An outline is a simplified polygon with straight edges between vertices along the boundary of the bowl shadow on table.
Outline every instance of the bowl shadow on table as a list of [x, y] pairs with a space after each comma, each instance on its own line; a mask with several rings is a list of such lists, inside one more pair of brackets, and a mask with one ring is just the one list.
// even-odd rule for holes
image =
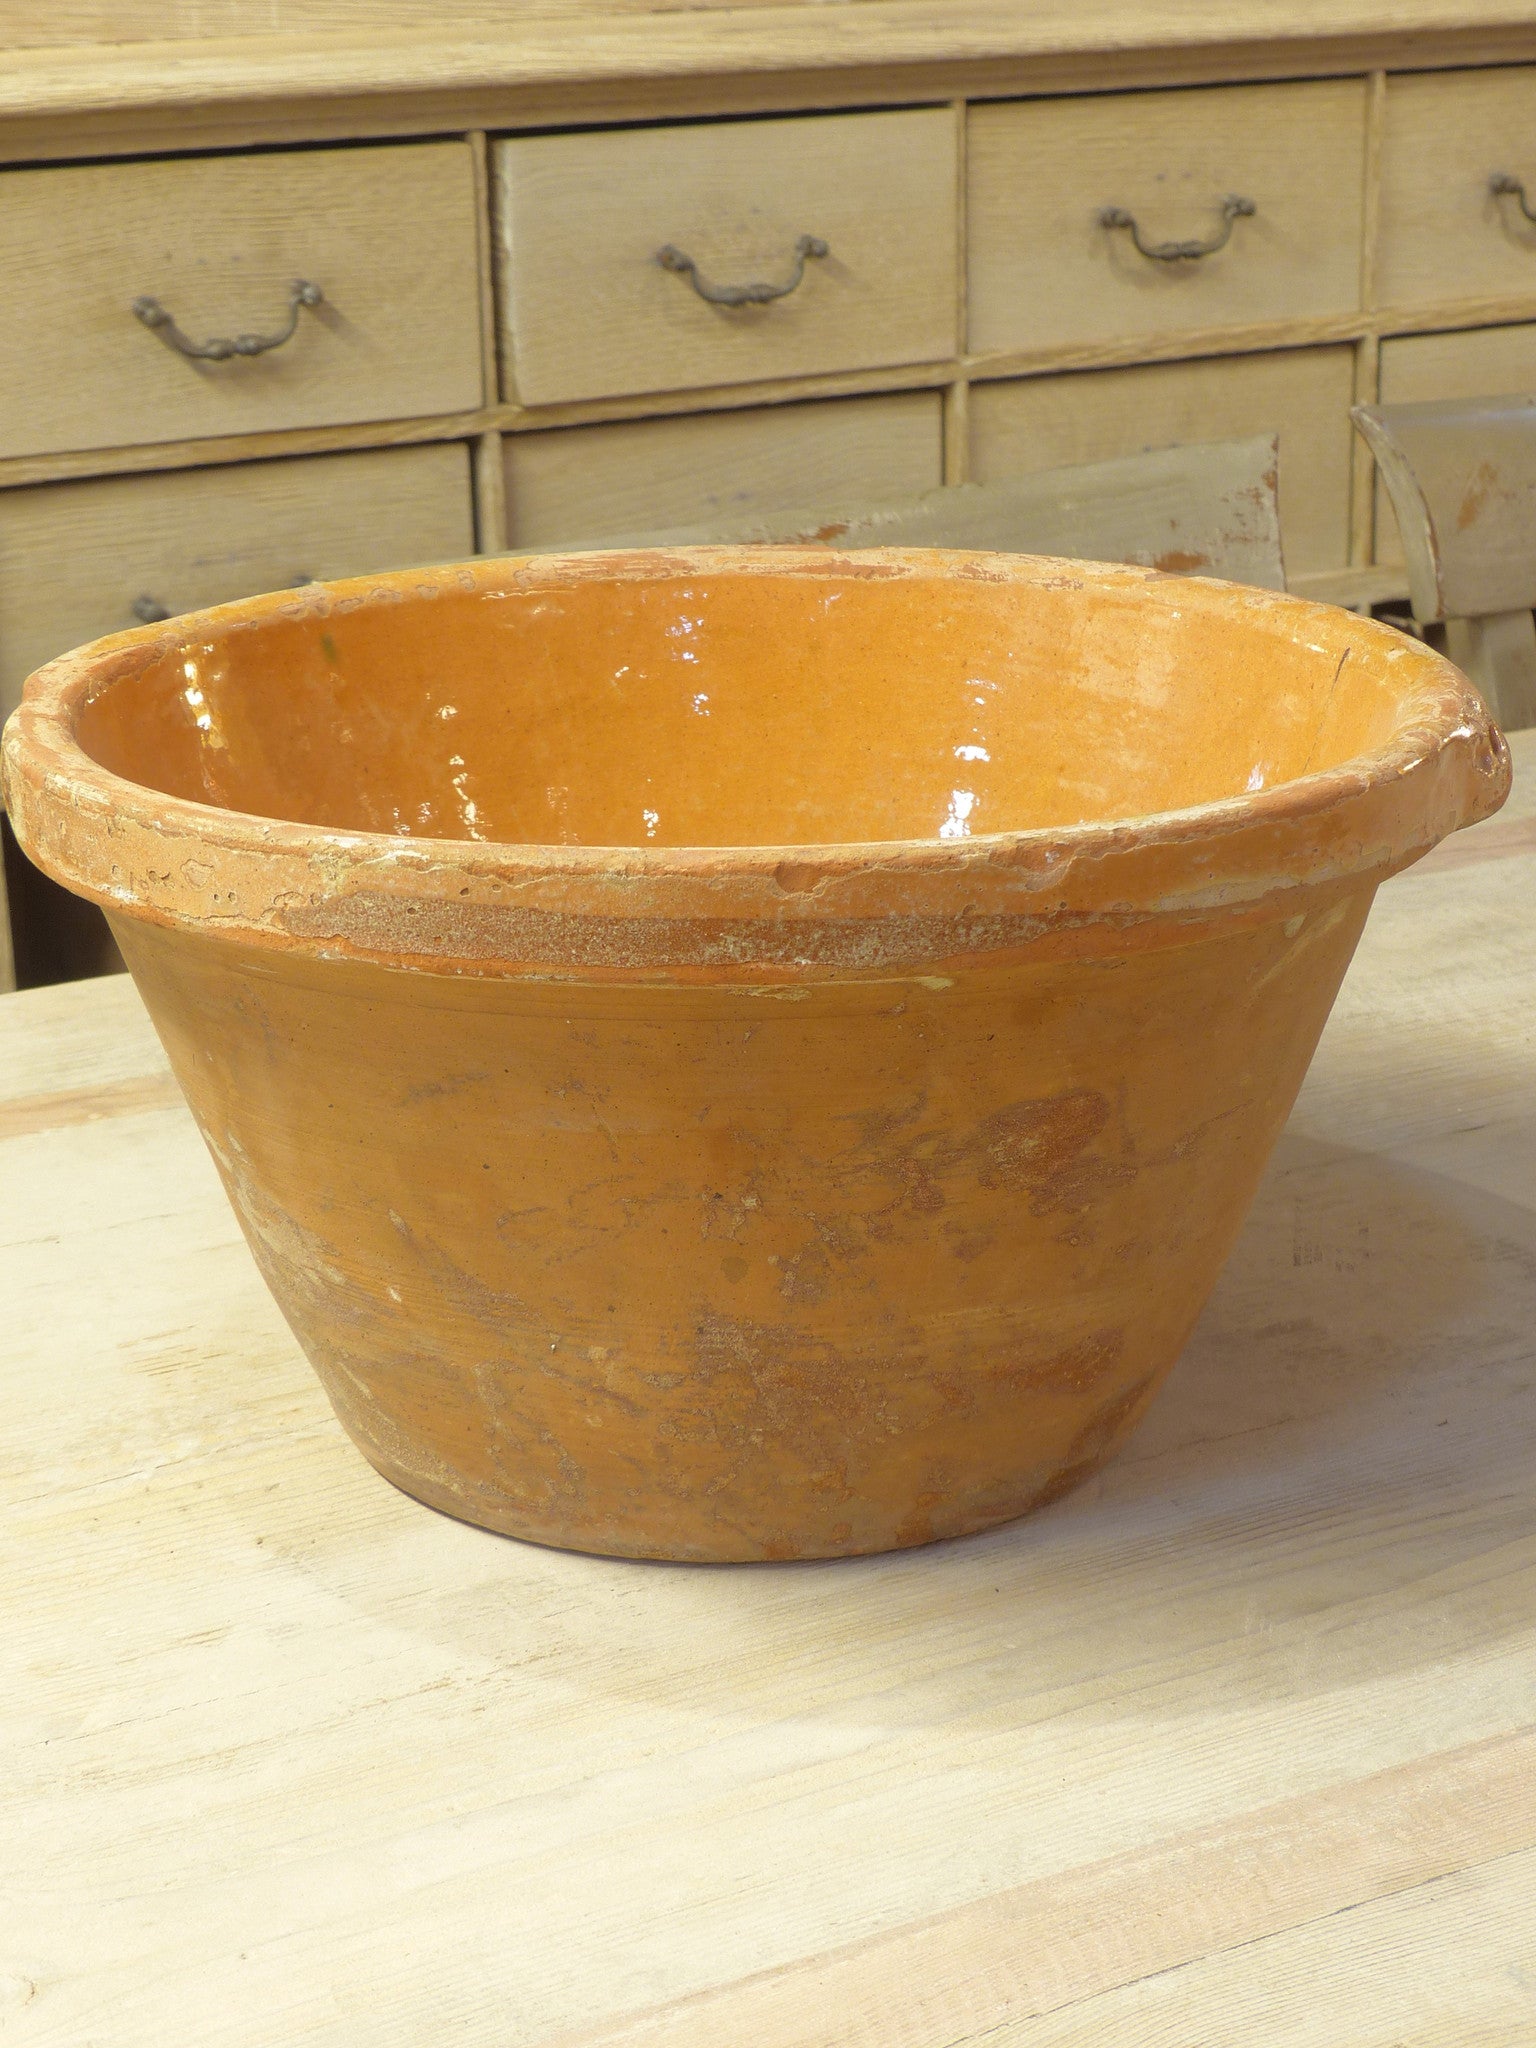
[[[594, 1707], [642, 1703], [736, 1721], [792, 1712], [846, 1723], [1020, 1725], [1065, 1713], [1174, 1717], [1244, 1700], [1290, 1700], [1473, 1654], [1536, 1622], [1536, 1379], [1528, 1338], [1536, 1322], [1536, 1211], [1377, 1155], [1287, 1135], [1195, 1336], [1136, 1437], [1098, 1477], [1055, 1508], [983, 1535], [881, 1558], [808, 1564], [706, 1567], [611, 1562], [519, 1545], [417, 1509], [374, 1534], [395, 1549], [387, 1618], [471, 1660], [529, 1670]], [[334, 1589], [366, 1609], [377, 1576], [354, 1554]]]

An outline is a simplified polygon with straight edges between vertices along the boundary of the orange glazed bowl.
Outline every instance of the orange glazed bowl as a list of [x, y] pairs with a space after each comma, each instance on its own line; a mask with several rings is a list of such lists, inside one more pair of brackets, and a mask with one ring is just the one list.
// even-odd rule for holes
[[1380, 881], [1504, 798], [1509, 756], [1472, 686], [1441, 658], [1386, 627], [1281, 595], [1137, 570], [990, 555], [722, 548], [480, 562], [265, 596], [103, 640], [40, 671], [5, 734], [5, 791], [19, 841], [41, 868], [105, 908], [266, 1279], [358, 1447], [396, 1485], [449, 1514], [554, 1546], [678, 1560], [784, 1559], [877, 1551], [986, 1528], [1060, 1496], [1104, 1463], [1140, 1417], [1201, 1312], [1296, 1093]]

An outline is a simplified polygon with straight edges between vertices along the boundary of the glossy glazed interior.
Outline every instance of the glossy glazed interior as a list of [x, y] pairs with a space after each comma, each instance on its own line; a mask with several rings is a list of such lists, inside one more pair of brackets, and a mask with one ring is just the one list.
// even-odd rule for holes
[[1341, 660], [1337, 632], [1296, 630], [1306, 612], [1242, 591], [1154, 578], [1109, 585], [1066, 570], [1023, 583], [940, 554], [929, 573], [895, 576], [842, 557], [823, 575], [678, 564], [554, 584], [433, 593], [431, 601], [305, 609], [248, 623], [202, 620], [198, 635], [95, 691], [75, 726], [79, 744], [101, 767], [154, 790], [235, 811], [335, 829], [509, 843], [602, 846], [743, 846], [955, 839], [1167, 812], [1268, 788], [1385, 745], [1401, 714], [1390, 663]]

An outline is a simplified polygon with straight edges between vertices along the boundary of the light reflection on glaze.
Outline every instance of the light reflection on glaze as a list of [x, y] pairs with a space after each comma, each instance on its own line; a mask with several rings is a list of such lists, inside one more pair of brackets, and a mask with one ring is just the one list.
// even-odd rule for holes
[[[392, 804], [377, 819], [378, 824], [401, 838], [444, 833], [479, 841], [497, 838], [496, 820], [484, 817], [481, 803], [471, 791], [471, 767], [462, 752], [437, 757], [452, 800], [426, 797], [411, 805]], [[943, 818], [932, 828], [942, 840], [968, 838], [978, 828], [984, 792], [960, 786], [949, 791]], [[216, 730], [215, 708], [207, 696], [195, 651], [184, 660], [185, 701], [204, 745], [224, 745]], [[694, 666], [700, 661], [699, 640], [708, 622], [706, 615], [684, 611], [663, 626], [669, 658]], [[993, 765], [994, 744], [980, 716], [969, 721], [971, 737], [957, 741], [935, 734], [945, 755], [970, 765]], [[573, 794], [571, 785], [549, 784], [543, 792], [549, 818], [545, 831], [552, 842], [579, 839], [570, 822]], [[996, 710], [1000, 684], [984, 676], [969, 676], [959, 686], [977, 714]], [[646, 671], [626, 662], [616, 665], [606, 680], [620, 694], [647, 681]], [[696, 690], [685, 700], [691, 716], [708, 720], [714, 715], [713, 690]], [[661, 830], [661, 811], [652, 804], [638, 805], [644, 841], [654, 842]], [[460, 705], [450, 700], [432, 707], [429, 702], [423, 714], [446, 726], [460, 720]], [[350, 723], [338, 717], [330, 726], [330, 741], [343, 749], [359, 743]], [[844, 593], [831, 591], [821, 600], [824, 613], [840, 602]], [[325, 647], [334, 685], [342, 684], [331, 647]], [[727, 710], [735, 710], [728, 693]]]
[[[1090, 614], [1052, 652], [981, 635], [968, 649], [936, 645], [923, 662], [905, 640], [882, 650], [861, 631], [864, 593], [837, 589], [816, 594], [805, 645], [788, 642], [781, 676], [776, 642], [723, 625], [714, 587], [696, 584], [609, 619], [591, 651], [569, 636], [571, 606], [534, 603], [520, 615], [555, 621], [505, 664], [499, 646], [475, 672], [423, 669], [391, 711], [352, 664], [341, 623], [324, 629], [281, 682], [294, 690], [295, 727], [266, 739], [238, 696], [223, 646], [181, 645], [172, 656], [176, 715], [192, 728], [208, 797], [237, 806], [246, 783], [287, 773], [315, 780], [317, 814], [339, 810], [355, 762], [365, 770], [356, 825], [397, 835], [627, 846], [912, 837], [960, 840], [1034, 823], [1036, 809], [1053, 822], [1134, 813], [1133, 799], [1162, 774], [1164, 726], [1185, 690], [1179, 647], [1165, 633], [1131, 635], [1119, 616]], [[1263, 757], [1227, 758], [1213, 786], [1221, 793], [1259, 793], [1296, 771], [1284, 732]], [[1081, 730], [1114, 729], [1114, 757], [1056, 740], [1037, 706], [1043, 688], [1076, 696]], [[754, 838], [742, 842], [730, 827], [740, 792], [753, 807]], [[368, 787], [372, 762], [395, 759]]]
[[938, 828], [938, 837], [945, 839], [969, 837], [971, 832], [969, 820], [977, 804], [976, 794], [968, 790], [956, 789], [951, 792], [947, 815]]
[[[704, 623], [702, 617], [690, 617], [684, 612], [664, 628], [665, 637], [675, 641], [687, 641], [700, 632]], [[692, 646], [684, 645], [672, 650], [675, 657], [684, 663], [697, 664], [700, 658], [698, 653]], [[695, 595], [690, 590], [680, 594], [686, 598]]]
[[227, 751], [228, 742], [220, 720], [215, 689], [223, 674], [222, 666], [212, 659], [216, 650], [210, 645], [204, 645], [202, 650], [185, 650], [181, 666], [186, 685], [181, 693], [182, 700], [192, 715], [192, 721], [200, 736], [200, 749], [204, 756], [204, 779], [211, 793], [219, 795], [215, 779], [211, 774], [205, 757], [209, 749]]
[[[981, 799], [976, 791], [960, 788], [951, 791], [945, 816], [936, 829], [941, 839], [957, 839], [972, 836], [971, 820]], [[979, 719], [972, 722], [970, 740], [952, 746], [953, 758], [967, 763], [990, 765], [992, 760], [990, 737]], [[967, 679], [964, 688], [976, 692], [970, 699], [973, 708], [983, 711], [990, 709], [988, 700], [997, 694], [998, 683], [984, 677], [973, 676]]]
[[[391, 805], [376, 822], [397, 837], [436, 836], [446, 829], [454, 836], [483, 841], [497, 837], [494, 821], [487, 821], [470, 789], [470, 766], [461, 752], [439, 757], [442, 774], [453, 794], [452, 805], [425, 798], [411, 806]], [[186, 683], [182, 696], [205, 747], [226, 745], [217, 730], [215, 708], [204, 687], [205, 677], [195, 651], [188, 651], [182, 664]], [[944, 815], [935, 828], [940, 839], [970, 838], [983, 797], [977, 790], [963, 787], [950, 790]], [[695, 643], [707, 620], [683, 612], [662, 629], [674, 646], [667, 650], [672, 658], [695, 665], [700, 658]], [[548, 837], [558, 842], [579, 838], [567, 823], [573, 791], [569, 785], [551, 784], [543, 791], [550, 818]], [[992, 765], [993, 753], [980, 719], [971, 721], [972, 738], [944, 746], [945, 753], [967, 764]], [[972, 675], [960, 686], [977, 712], [994, 709], [999, 683]], [[646, 676], [627, 662], [616, 665], [608, 679], [610, 687], [622, 693], [627, 684], [644, 683]], [[654, 842], [661, 828], [661, 812], [651, 804], [639, 806], [645, 841]], [[423, 709], [427, 716], [446, 726], [460, 719], [460, 705], [448, 701]], [[711, 691], [694, 691], [687, 701], [689, 713], [704, 720], [712, 717]], [[358, 743], [351, 724], [338, 718], [329, 729], [332, 742], [345, 749]], [[822, 600], [822, 610], [829, 611], [844, 595], [833, 591]], [[333, 683], [342, 680], [332, 664]]]
[[464, 835], [472, 839], [481, 839], [485, 836], [480, 827], [479, 815], [476, 804], [467, 791], [468, 772], [462, 756], [456, 754], [449, 757], [449, 766], [457, 768], [459, 772], [450, 779], [459, 800], [460, 822], [464, 829]]

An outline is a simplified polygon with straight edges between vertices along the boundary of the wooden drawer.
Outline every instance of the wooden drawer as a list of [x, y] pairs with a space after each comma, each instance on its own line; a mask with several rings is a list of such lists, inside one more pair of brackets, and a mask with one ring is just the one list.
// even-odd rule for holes
[[[496, 146], [502, 256], [502, 359], [506, 392], [527, 404], [689, 388], [947, 358], [957, 345], [957, 118], [949, 108], [511, 139]], [[696, 286], [786, 285], [797, 273], [797, 245], [809, 236], [828, 253], [806, 257], [796, 288], [768, 302], [730, 306], [708, 301]], [[671, 248], [697, 265], [693, 273], [662, 266], [660, 251]]]
[[1346, 346], [1213, 359], [975, 385], [971, 391], [972, 474], [980, 481], [1115, 457], [1158, 447], [1276, 432], [1280, 435], [1280, 506], [1287, 575], [1341, 566], [1348, 558], [1353, 351]]
[[170, 614], [316, 578], [342, 576], [418, 562], [463, 559], [474, 551], [468, 453], [459, 443], [28, 488], [0, 494], [0, 715], [11, 710], [30, 671], [69, 647], [136, 624], [135, 603], [147, 599]]
[[[1380, 360], [1380, 398], [1388, 404], [1436, 400], [1459, 400], [1536, 393], [1536, 324], [1522, 324], [1456, 333], [1404, 337], [1383, 341]], [[1375, 560], [1384, 563], [1401, 563], [1402, 549], [1390, 500], [1378, 476], [1375, 512]]]
[[1391, 78], [1389, 82], [1383, 152], [1377, 296], [1385, 306], [1435, 304], [1466, 298], [1536, 295], [1536, 226], [1524, 218], [1517, 196], [1493, 194], [1488, 185], [1494, 173], [1524, 180], [1531, 209], [1536, 212], [1536, 67], [1522, 67]]
[[[990, 105], [971, 111], [968, 144], [969, 347], [973, 352], [1020, 351], [1346, 312], [1358, 305], [1362, 238], [1364, 86], [1358, 79], [1316, 83], [1174, 91]], [[1139, 253], [1130, 231], [1101, 219], [1109, 208], [1126, 210], [1149, 245], [1210, 239], [1230, 228], [1226, 245], [1209, 255], [1168, 262]], [[1223, 217], [1227, 197], [1253, 202], [1252, 216]]]
[[611, 536], [745, 517], [757, 511], [900, 497], [935, 487], [942, 481], [942, 405], [937, 393], [921, 392], [513, 435], [504, 441], [509, 535], [513, 546], [591, 545]]
[[[482, 403], [474, 167], [467, 145], [456, 142], [0, 172], [0, 392], [0, 455], [11, 456], [450, 412]], [[291, 338], [268, 352], [216, 361], [189, 359], [133, 313], [136, 299], [156, 299], [190, 340], [279, 333], [287, 324], [295, 279], [318, 285], [324, 301], [299, 310]]]

